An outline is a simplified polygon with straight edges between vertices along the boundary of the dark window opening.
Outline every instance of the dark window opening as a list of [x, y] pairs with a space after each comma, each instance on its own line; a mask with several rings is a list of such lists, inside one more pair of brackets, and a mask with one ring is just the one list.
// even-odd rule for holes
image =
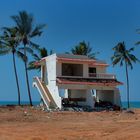
[[83, 65], [81, 64], [71, 64], [63, 63], [62, 66], [62, 76], [83, 76]]
[[89, 67], [89, 73], [96, 73], [96, 68], [93, 67]]
[[94, 67], [89, 67], [89, 77], [96, 77], [96, 68]]

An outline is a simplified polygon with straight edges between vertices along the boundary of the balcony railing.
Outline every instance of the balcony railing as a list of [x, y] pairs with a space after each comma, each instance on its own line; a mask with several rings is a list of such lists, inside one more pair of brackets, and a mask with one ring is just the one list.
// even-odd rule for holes
[[83, 78], [92, 79], [116, 79], [116, 75], [111, 74], [97, 73], [99, 74], [95, 73], [89, 73], [89, 76], [88, 77], [78, 76], [61, 76], [61, 78], [74, 78], [78, 79], [79, 77], [79, 79]]
[[116, 75], [112, 74], [98, 73], [89, 73], [89, 77], [100, 79], [116, 79]]

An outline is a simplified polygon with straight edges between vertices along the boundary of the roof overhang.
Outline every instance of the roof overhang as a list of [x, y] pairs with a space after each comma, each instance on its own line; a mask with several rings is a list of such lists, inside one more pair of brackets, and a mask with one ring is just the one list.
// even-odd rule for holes
[[85, 64], [85, 63], [92, 67], [93, 66], [101, 66], [105, 67], [110, 66], [108, 64], [103, 61], [98, 60], [94, 59], [90, 59], [90, 58], [83, 56], [79, 56], [78, 58], [78, 55], [74, 56], [76, 55], [71, 55], [71, 58], [69, 58], [66, 56], [63, 57], [63, 55], [59, 56], [55, 55], [50, 55], [50, 56], [42, 58], [41, 60], [36, 62], [35, 64], [38, 65], [43, 65], [46, 60], [47, 62], [47, 58], [50, 57], [56, 57], [56, 61], [58, 62], [65, 63], [70, 63], [81, 64]]
[[100, 61], [100, 63], [93, 59], [79, 59], [69, 58], [57, 57], [57, 61], [59, 62], [68, 63], [86, 63], [90, 65], [88, 66], [101, 66], [105, 67], [109, 66], [109, 65], [105, 63], [101, 63]]
[[114, 87], [119, 85], [123, 85], [123, 83], [118, 81], [115, 79], [93, 79], [89, 78], [91, 79], [87, 78], [79, 78], [81, 79], [77, 78], [79, 79], [73, 78], [65, 78], [57, 77], [57, 84], [65, 84], [80, 85], [86, 85], [101, 86], [113, 86]]

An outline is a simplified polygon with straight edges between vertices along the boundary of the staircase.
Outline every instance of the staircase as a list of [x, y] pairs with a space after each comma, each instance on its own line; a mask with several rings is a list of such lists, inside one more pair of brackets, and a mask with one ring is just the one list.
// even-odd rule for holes
[[42, 82], [39, 78], [40, 77], [34, 77], [34, 81], [33, 84], [38, 90], [42, 99], [43, 99], [44, 104], [46, 105], [47, 109], [58, 108], [58, 107], [53, 98], [50, 92], [45, 83]]

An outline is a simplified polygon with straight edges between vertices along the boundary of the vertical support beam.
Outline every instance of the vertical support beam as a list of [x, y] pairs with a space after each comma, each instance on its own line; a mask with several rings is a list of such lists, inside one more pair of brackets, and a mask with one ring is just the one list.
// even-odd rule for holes
[[88, 69], [88, 64], [83, 64], [83, 77], [89, 77], [88, 72], [89, 74]]
[[95, 104], [91, 90], [87, 90], [86, 95], [86, 104], [92, 107], [93, 108], [94, 108], [94, 104]]
[[118, 88], [117, 87], [114, 91], [114, 104], [120, 106], [121, 108], [121, 101], [120, 92]]
[[46, 73], [47, 75], [46, 70], [46, 65], [42, 64], [44, 65], [41, 65], [41, 81], [45, 83], [46, 83]]

